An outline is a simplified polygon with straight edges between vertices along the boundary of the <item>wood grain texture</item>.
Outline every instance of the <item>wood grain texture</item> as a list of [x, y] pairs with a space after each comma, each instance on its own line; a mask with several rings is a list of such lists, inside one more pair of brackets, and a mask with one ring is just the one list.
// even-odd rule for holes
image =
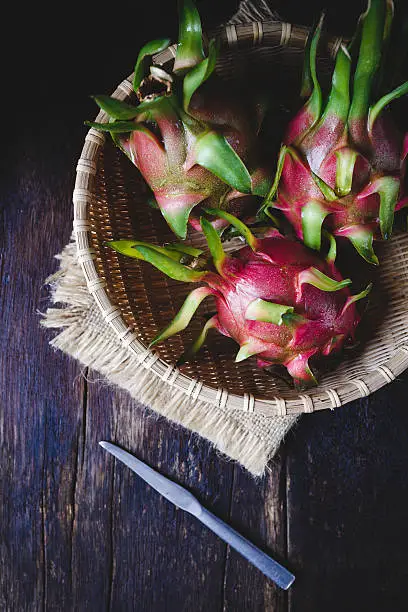
[[406, 583], [408, 572], [408, 534], [406, 504], [408, 497], [408, 484], [406, 468], [408, 457], [408, 420], [406, 395], [408, 388], [408, 376], [404, 375], [401, 380], [358, 403], [354, 403], [334, 413], [329, 412], [303, 420], [287, 448], [288, 458], [288, 545], [289, 557], [299, 577], [290, 593], [290, 611], [305, 612], [319, 610], [343, 611], [386, 610], [402, 611], [406, 609]]
[[[114, 44], [105, 17], [94, 2], [82, 8], [71, 3], [62, 16], [66, 23], [77, 22], [77, 30], [61, 31], [61, 15], [51, 14], [51, 27], [27, 14], [27, 52], [22, 67], [7, 57], [11, 77], [24, 78], [24, 93], [13, 98], [13, 117], [24, 118], [23, 127], [16, 121], [3, 120], [0, 174], [0, 303], [2, 322], [0, 329], [0, 611], [11, 612], [50, 610], [165, 612], [215, 611], [244, 612], [405, 611], [408, 570], [407, 478], [408, 430], [408, 374], [369, 398], [334, 411], [303, 417], [284, 445], [264, 479], [256, 481], [212, 450], [207, 442], [156, 417], [119, 390], [105, 385], [97, 376], [48, 346], [52, 333], [40, 328], [38, 310], [46, 310], [48, 292], [42, 282], [58, 266], [53, 257], [67, 243], [71, 231], [73, 174], [86, 131], [81, 122], [95, 113], [89, 94], [107, 91], [132, 70], [134, 50], [143, 41], [166, 33], [167, 24], [174, 34], [177, 20], [154, 3], [155, 23], [140, 14], [131, 35]], [[192, 518], [175, 509], [96, 444], [102, 438], [112, 439], [194, 492], [205, 505], [290, 568], [298, 576], [289, 594], [285, 594]], [[217, 24], [217, 6], [224, 19], [238, 4], [205, 1], [201, 3], [209, 25]], [[281, 4], [290, 20], [296, 12], [296, 2]], [[89, 35], [87, 53], [82, 52], [78, 43], [85, 34]], [[299, 8], [307, 21], [305, 5]]]
[[[283, 449], [275, 458], [268, 469], [267, 476], [260, 480], [255, 480], [245, 472], [237, 468], [235, 470], [231, 501], [230, 520], [232, 525], [262, 549], [291, 570], [287, 557], [286, 522], [286, 487], [285, 470], [286, 458]], [[287, 594], [276, 586], [260, 572], [233, 550], [228, 550], [224, 588], [224, 612], [233, 612], [237, 610], [287, 610]]]
[[[175, 609], [205, 610], [209, 602], [218, 602], [222, 589], [225, 553], [225, 545], [193, 518], [178, 510], [97, 445], [99, 440], [106, 439], [116, 442], [170, 477], [187, 486], [204, 503], [225, 519], [228, 518], [228, 503], [232, 480], [232, 465], [225, 463], [211, 448], [196, 437], [158, 418], [149, 411], [137, 406], [126, 394], [117, 389], [107, 391], [106, 387], [91, 381], [88, 387], [85, 453], [78, 476], [76, 496], [77, 512], [74, 528], [74, 585], [79, 604], [115, 610], [136, 609], [143, 603], [143, 609], [164, 610], [170, 600]], [[84, 579], [93, 564], [96, 573]]]
[[[71, 601], [70, 577], [71, 569], [70, 547], [73, 507], [72, 475], [75, 471], [77, 442], [80, 425], [83, 384], [79, 378], [80, 366], [63, 355], [54, 353], [49, 349], [47, 336], [39, 327], [39, 310], [46, 305], [46, 293], [42, 281], [57, 266], [52, 256], [69, 236], [69, 183], [61, 172], [57, 182], [52, 172], [53, 164], [47, 167], [53, 146], [50, 138], [45, 146], [26, 136], [15, 139], [15, 153], [22, 151], [18, 165], [2, 181], [1, 301], [2, 323], [1, 329], [0, 420], [1, 483], [0, 528], [1, 537], [0, 610], [55, 609], [62, 605], [68, 609]], [[61, 170], [71, 160], [73, 149], [60, 150]]]

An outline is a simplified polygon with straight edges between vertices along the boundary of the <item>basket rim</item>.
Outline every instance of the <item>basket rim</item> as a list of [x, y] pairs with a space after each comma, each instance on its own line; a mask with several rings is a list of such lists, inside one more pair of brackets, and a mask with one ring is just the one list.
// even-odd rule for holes
[[[328, 409], [335, 409], [352, 401], [369, 395], [391, 382], [408, 368], [408, 337], [405, 344], [400, 345], [388, 359], [371, 371], [357, 378], [353, 378], [333, 388], [322, 388], [318, 386], [301, 393], [295, 398], [285, 399], [276, 395], [273, 399], [264, 399], [245, 392], [244, 396], [231, 393], [227, 389], [211, 387], [199, 380], [186, 375], [173, 365], [166, 362], [137, 339], [136, 333], [124, 321], [120, 308], [110, 300], [105, 289], [107, 283], [99, 276], [94, 262], [95, 252], [90, 243], [91, 222], [88, 215], [89, 205], [94, 199], [94, 178], [97, 172], [97, 161], [101, 150], [105, 142], [105, 135], [91, 127], [86, 136], [84, 145], [76, 169], [76, 177], [73, 195], [74, 213], [73, 228], [76, 241], [78, 259], [81, 265], [87, 284], [88, 289], [100, 309], [105, 322], [112, 328], [123, 345], [138, 358], [140, 364], [170, 386], [197, 401], [202, 401], [228, 410], [239, 410], [266, 416], [277, 416], [294, 415]], [[133, 73], [122, 81], [111, 95], [120, 100], [127, 98], [132, 92]], [[108, 122], [108, 116], [102, 110], [95, 120], [99, 122]]]

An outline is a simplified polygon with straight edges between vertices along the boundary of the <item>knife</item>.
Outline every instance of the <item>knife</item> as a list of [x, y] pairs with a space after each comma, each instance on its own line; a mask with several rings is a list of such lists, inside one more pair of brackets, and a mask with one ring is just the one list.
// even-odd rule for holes
[[200, 503], [188, 490], [169, 479], [129, 453], [116, 445], [105, 441], [98, 442], [103, 448], [125, 464], [168, 500], [181, 509], [193, 515], [223, 540], [247, 559], [280, 587], [287, 590], [295, 580], [295, 576], [279, 563], [267, 555], [235, 530], [205, 508]]

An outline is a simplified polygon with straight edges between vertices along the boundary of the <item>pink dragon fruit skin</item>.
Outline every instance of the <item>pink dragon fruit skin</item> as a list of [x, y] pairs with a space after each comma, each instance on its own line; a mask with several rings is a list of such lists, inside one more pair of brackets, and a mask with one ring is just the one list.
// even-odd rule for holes
[[[197, 230], [201, 230], [199, 219], [201, 215], [193, 210], [200, 204], [213, 208], [228, 208], [231, 200], [243, 210], [255, 210], [258, 197], [249, 192], [260, 195], [266, 193], [270, 185], [270, 171], [256, 166], [252, 173], [251, 183], [239, 185], [242, 190], [234, 188], [208, 169], [197, 163], [196, 136], [191, 134], [172, 105], [165, 102], [160, 112], [155, 113], [154, 117], [161, 134], [161, 140], [151, 131], [147, 129], [133, 131], [118, 138], [120, 146], [139, 170], [153, 192], [158, 205], [170, 228], [181, 238], [186, 238], [188, 221]], [[223, 137], [245, 164], [251, 161], [256, 143], [256, 136], [253, 125], [248, 121], [244, 106], [240, 105], [218, 85], [218, 90], [213, 97], [214, 89], [207, 90], [207, 94], [193, 97], [191, 103], [191, 111], [199, 122], [203, 121]], [[218, 228], [226, 226], [225, 220], [218, 219], [215, 223]]]
[[[311, 267], [331, 276], [340, 282], [341, 277], [331, 266], [323, 264], [317, 257], [311, 256], [302, 245], [293, 243], [277, 234], [260, 240], [257, 252], [253, 252], [250, 247], [242, 248], [234, 258], [227, 259], [222, 267], [223, 277], [222, 289], [218, 284], [214, 294], [218, 314], [213, 324], [221, 333], [234, 339], [241, 346], [236, 360], [240, 361], [252, 355], [257, 355], [261, 366], [279, 363], [284, 365], [297, 382], [309, 383], [314, 379], [307, 361], [314, 355], [327, 355], [341, 347], [345, 340], [353, 337], [355, 328], [359, 320], [354, 304], [343, 310], [350, 293], [346, 288], [328, 293], [308, 283], [301, 283], [302, 273], [307, 273]], [[304, 321], [285, 325], [255, 319], [262, 310], [262, 301], [295, 308], [297, 314], [304, 317]]]
[[[200, 230], [199, 219], [202, 213], [193, 210], [200, 205], [228, 209], [232, 202], [235, 210], [252, 208], [253, 213], [259, 205], [259, 197], [265, 197], [270, 187], [270, 171], [260, 166], [256, 158], [257, 144], [257, 122], [248, 120], [246, 107], [219, 84], [208, 92], [208, 80], [216, 67], [217, 49], [215, 42], [210, 41], [207, 57], [204, 52], [200, 17], [192, 0], [183, 0], [180, 4], [179, 42], [172, 75], [153, 65], [150, 74], [143, 78], [145, 59], [171, 44], [169, 40], [152, 41], [143, 47], [136, 63], [133, 87], [139, 100], [140, 105], [131, 105], [106, 96], [96, 96], [95, 100], [111, 119], [106, 123], [85, 122], [92, 127], [111, 133], [114, 141], [138, 169], [152, 191], [158, 207], [174, 233], [183, 240], [186, 236], [189, 220], [194, 228]], [[218, 228], [225, 226], [225, 221], [218, 219], [215, 223]], [[201, 86], [205, 83], [204, 94]]]
[[[346, 341], [352, 339], [360, 319], [355, 302], [368, 294], [370, 287], [353, 297], [349, 290], [350, 280], [342, 278], [331, 257], [326, 261], [302, 244], [284, 237], [273, 228], [261, 239], [256, 238], [243, 223], [229, 214], [219, 210], [206, 212], [222, 217], [242, 233], [249, 245], [238, 250], [231, 256], [224, 253], [218, 233], [207, 219], [200, 220], [210, 249], [215, 270], [199, 270], [188, 268], [177, 261], [164, 249], [135, 243], [133, 256], [149, 262], [172, 278], [184, 281], [206, 283], [190, 293], [174, 320], [152, 341], [151, 346], [186, 328], [198, 306], [208, 296], [213, 296], [217, 313], [207, 321], [202, 332], [180, 363], [191, 357], [202, 345], [209, 329], [215, 328], [224, 335], [233, 338], [240, 346], [236, 359], [237, 363], [256, 354], [260, 367], [276, 364], [284, 365], [296, 384], [307, 386], [316, 382], [309, 365], [309, 358], [326, 356], [339, 351]], [[120, 251], [120, 242], [111, 244]]]
[[281, 210], [292, 224], [298, 236], [311, 248], [320, 250], [322, 228], [336, 236], [348, 238], [363, 258], [374, 265], [379, 263], [373, 249], [373, 239], [387, 239], [391, 235], [395, 211], [405, 205], [403, 186], [408, 140], [400, 135], [390, 117], [381, 113], [390, 101], [408, 92], [408, 83], [403, 84], [371, 106], [371, 92], [380, 64], [385, 25], [391, 19], [387, 12], [393, 4], [384, 0], [371, 0], [363, 17], [360, 51], [354, 75], [352, 93], [350, 93], [351, 57], [344, 45], [338, 50], [329, 99], [323, 109], [322, 96], [316, 74], [315, 59], [321, 24], [317, 28], [308, 52], [311, 94], [306, 104], [288, 125], [281, 151], [275, 183], [267, 199], [266, 208], [276, 194], [276, 199], [272, 206]]

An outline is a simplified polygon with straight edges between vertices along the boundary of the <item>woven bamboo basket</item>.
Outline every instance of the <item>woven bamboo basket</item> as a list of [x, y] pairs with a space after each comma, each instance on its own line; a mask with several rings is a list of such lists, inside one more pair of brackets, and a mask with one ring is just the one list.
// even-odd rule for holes
[[[139, 358], [140, 363], [163, 381], [193, 398], [234, 410], [243, 410], [269, 416], [291, 414], [337, 408], [353, 400], [369, 395], [392, 381], [408, 367], [408, 234], [399, 233], [380, 247], [381, 266], [376, 272], [375, 287], [361, 327], [362, 343], [356, 351], [343, 354], [338, 367], [320, 375], [320, 386], [301, 393], [291, 388], [280, 379], [258, 369], [254, 358], [235, 364], [236, 344], [215, 332], [208, 339], [196, 360], [177, 369], [174, 365], [184, 349], [188, 347], [203, 325], [202, 316], [211, 310], [211, 306], [202, 305], [188, 329], [150, 351], [147, 347], [152, 338], [175, 316], [191, 286], [170, 280], [147, 264], [121, 256], [106, 246], [105, 241], [132, 238], [160, 244], [174, 240], [161, 214], [145, 205], [146, 192], [143, 180], [124, 155], [101, 133], [92, 129], [88, 132], [78, 165], [74, 194], [74, 230], [76, 235], [78, 255], [88, 286], [106, 321], [113, 329], [124, 346]], [[226, 26], [215, 33], [221, 42], [222, 54], [216, 70], [225, 79], [245, 76], [245, 70], [266, 66], [269, 72], [276, 65], [286, 77], [293, 70], [298, 84], [308, 28], [272, 21]], [[321, 62], [328, 62], [334, 57], [342, 39], [325, 37], [320, 46]], [[112, 96], [124, 101], [132, 96], [132, 74], [117, 87]], [[164, 65], [175, 57], [175, 47], [170, 47], [154, 58], [155, 64]], [[202, 238], [192, 232], [188, 239], [194, 246], [202, 246]], [[101, 111], [95, 121], [107, 121], [108, 117]]]

